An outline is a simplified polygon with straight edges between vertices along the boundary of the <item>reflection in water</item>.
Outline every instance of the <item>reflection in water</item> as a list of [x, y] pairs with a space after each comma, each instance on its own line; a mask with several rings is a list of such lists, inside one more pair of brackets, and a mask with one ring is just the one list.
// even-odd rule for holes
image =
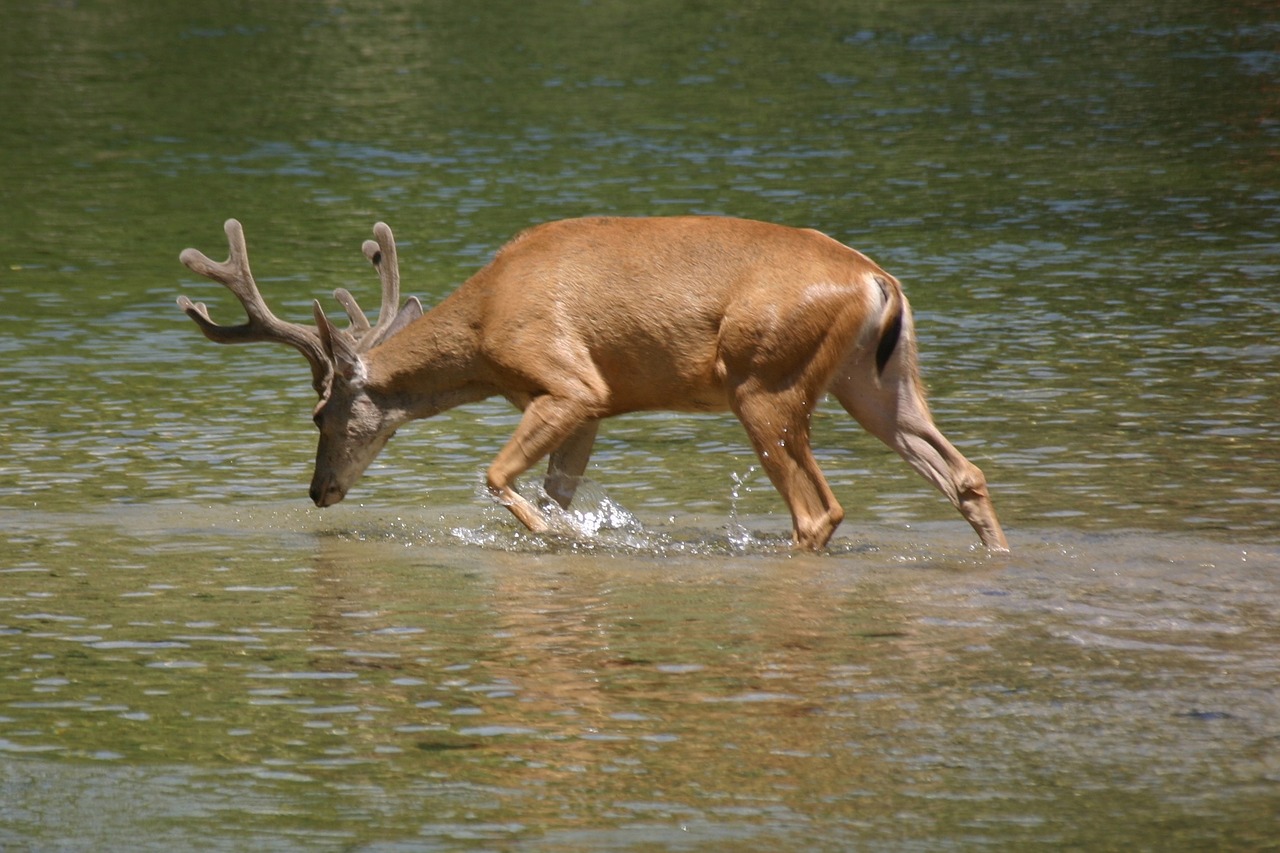
[[[707, 840], [777, 836], [792, 844], [859, 838], [945, 839], [977, 819], [1005, 839], [1108, 840], [1122, 821], [1138, 838], [1189, 812], [1196, 815], [1200, 838], [1260, 839], [1259, 815], [1280, 772], [1269, 743], [1276, 646], [1274, 548], [1254, 553], [1187, 540], [1071, 537], [1000, 559], [970, 548], [949, 552], [901, 538], [842, 555], [793, 555], [765, 546], [742, 553], [653, 556], [603, 543], [584, 554], [568, 543], [535, 542], [509, 522], [475, 529], [506, 545], [448, 544], [439, 538], [453, 520], [392, 520], [354, 535], [309, 530], [318, 514], [260, 506], [247, 518], [187, 509], [170, 518], [117, 515], [119, 553], [100, 568], [63, 575], [33, 567], [7, 572], [4, 648], [15, 662], [0, 725], [0, 748], [12, 761], [46, 755], [176, 769], [122, 776], [104, 770], [66, 780], [73, 786], [125, 783], [153, 802], [161, 785], [177, 785], [192, 802], [212, 803], [204, 821], [217, 833], [320, 832], [353, 844], [420, 831], [499, 838], [554, 837], [593, 827], [617, 841], [652, 822], [689, 824]], [[182, 561], [165, 544], [176, 522], [190, 529]], [[136, 815], [158, 829], [174, 830], [163, 816]]]

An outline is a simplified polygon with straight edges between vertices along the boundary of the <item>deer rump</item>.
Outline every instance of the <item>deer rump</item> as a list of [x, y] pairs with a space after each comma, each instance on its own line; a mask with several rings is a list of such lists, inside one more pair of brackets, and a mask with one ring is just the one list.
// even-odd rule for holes
[[545, 515], [514, 489], [517, 477], [549, 455], [547, 493], [566, 507], [586, 466], [600, 419], [638, 410], [733, 411], [742, 423], [764, 468], [791, 510], [796, 545], [823, 548], [844, 515], [809, 449], [809, 422], [813, 409], [828, 390], [869, 431], [889, 445], [948, 497], [991, 549], [1007, 548], [981, 473], [934, 426], [918, 377], [911, 312], [897, 280], [860, 253], [816, 231], [721, 217], [669, 218], [592, 218], [554, 222], [528, 229], [506, 245], [489, 264], [426, 314], [410, 303], [397, 315], [399, 273], [391, 230], [380, 223], [364, 249], [383, 281], [383, 307], [373, 328], [347, 292], [337, 294], [352, 320], [351, 329], [338, 330], [316, 306], [314, 334], [270, 316], [253, 284], [238, 223], [227, 223], [233, 256], [222, 266], [189, 249], [180, 257], [190, 268], [227, 285], [244, 303], [251, 322], [240, 327], [217, 326], [202, 306], [179, 300], [207, 336], [224, 343], [271, 339], [294, 346], [308, 356], [320, 401], [315, 419], [322, 432], [311, 496], [322, 506], [339, 501], [399, 425], [472, 400], [501, 394], [525, 413], [513, 436], [491, 465], [485, 479], [492, 494], [532, 531], [546, 530]]

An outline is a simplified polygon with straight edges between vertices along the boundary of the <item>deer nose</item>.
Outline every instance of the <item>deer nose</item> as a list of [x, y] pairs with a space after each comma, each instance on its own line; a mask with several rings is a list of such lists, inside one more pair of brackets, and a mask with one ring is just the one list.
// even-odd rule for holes
[[344, 494], [340, 488], [335, 483], [321, 484], [313, 484], [310, 489], [310, 496], [315, 505], [322, 508], [338, 503], [343, 499]]

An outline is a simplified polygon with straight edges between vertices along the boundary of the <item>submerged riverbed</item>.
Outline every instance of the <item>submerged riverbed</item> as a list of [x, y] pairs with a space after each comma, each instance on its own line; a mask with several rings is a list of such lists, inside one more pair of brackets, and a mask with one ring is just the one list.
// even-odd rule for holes
[[[138, 3], [35, 4], [0, 12], [0, 354], [0, 847], [43, 849], [960, 849], [1038, 845], [1086, 849], [1266, 849], [1280, 836], [1280, 344], [1275, 15], [1260, 4], [747, 4], [271, 4], [237, 11], [150, 0]], [[222, 258], [224, 218], [240, 218], [266, 299], [294, 321], [338, 285], [372, 303], [377, 281], [358, 249], [377, 219], [396, 229], [406, 290], [432, 305], [524, 226], [569, 215], [730, 214], [817, 228], [865, 252], [902, 280], [916, 312], [922, 366], [939, 426], [987, 474], [1014, 552], [989, 556], [950, 506], [830, 402], [815, 417], [815, 450], [848, 516], [825, 554], [792, 554], [787, 515], [732, 417], [638, 414], [604, 423], [582, 496], [549, 536], [530, 536], [482, 495], [481, 474], [517, 421], [505, 403], [480, 403], [402, 429], [345, 504], [320, 512], [306, 499], [314, 437], [307, 366], [291, 350], [211, 345], [172, 303], [179, 292], [204, 301], [223, 323], [239, 316], [231, 297], [176, 262], [187, 245]]]
[[347, 510], [336, 524], [315, 512], [261, 504], [231, 511], [190, 508], [99, 514], [76, 525], [83, 542], [68, 541], [67, 520], [25, 518], [26, 544], [36, 552], [111, 543], [77, 568], [55, 572], [35, 561], [6, 570], [4, 650], [9, 661], [1, 743], [8, 837], [109, 847], [133, 833], [149, 846], [398, 848], [516, 845], [536, 848], [942, 846], [1035, 843], [1110, 849], [1119, 835], [1141, 846], [1260, 848], [1272, 842], [1280, 765], [1275, 724], [1277, 553], [1171, 535], [1037, 531], [1009, 558], [978, 553], [938, 524], [843, 542], [827, 555], [791, 555], [778, 536], [736, 546], [706, 542], [712, 518], [694, 519], [698, 527], [603, 531], [588, 540], [530, 538], [499, 517], [465, 528], [468, 513], [388, 518]]

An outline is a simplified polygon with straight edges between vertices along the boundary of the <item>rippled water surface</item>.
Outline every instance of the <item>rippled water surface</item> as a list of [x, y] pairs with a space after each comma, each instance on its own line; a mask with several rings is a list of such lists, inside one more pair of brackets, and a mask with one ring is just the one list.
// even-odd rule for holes
[[[21, 3], [0, 9], [0, 768], [0, 847], [20, 849], [1009, 849], [1266, 849], [1280, 829], [1280, 177], [1277, 173], [1280, 18], [1268, 3], [584, 3], [198, 4]], [[313, 441], [307, 368], [290, 350], [211, 345], [172, 304], [184, 292], [230, 322], [234, 300], [176, 262], [186, 245], [221, 257], [225, 217], [244, 222], [258, 282], [282, 315], [305, 320], [310, 300], [340, 285], [370, 296], [377, 285], [358, 249], [379, 218], [396, 228], [406, 289], [434, 303], [524, 226], [569, 215], [732, 214], [818, 228], [866, 252], [903, 280], [916, 311], [922, 363], [939, 425], [988, 474], [1014, 553], [990, 557], [946, 503], [831, 404], [816, 419], [814, 443], [848, 517], [825, 555], [792, 555], [787, 514], [732, 418], [644, 414], [605, 423], [582, 496], [548, 536], [530, 536], [480, 495], [481, 473], [517, 422], [507, 404], [482, 403], [404, 428], [346, 503], [321, 513], [306, 501]]]

